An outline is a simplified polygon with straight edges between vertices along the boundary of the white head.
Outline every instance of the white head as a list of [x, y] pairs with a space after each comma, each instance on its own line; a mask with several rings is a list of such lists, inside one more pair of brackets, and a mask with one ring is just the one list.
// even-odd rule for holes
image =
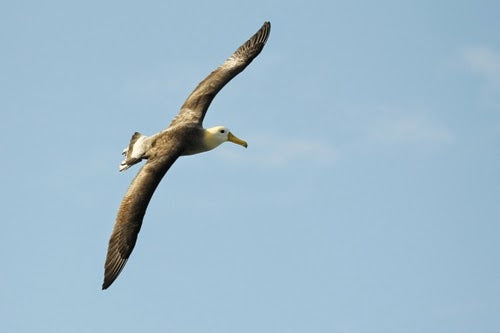
[[204, 139], [208, 149], [212, 149], [225, 142], [228, 141], [238, 144], [246, 148], [248, 145], [245, 141], [238, 138], [229, 131], [229, 129], [223, 126], [217, 126], [215, 127], [209, 128], [205, 130], [205, 134]]

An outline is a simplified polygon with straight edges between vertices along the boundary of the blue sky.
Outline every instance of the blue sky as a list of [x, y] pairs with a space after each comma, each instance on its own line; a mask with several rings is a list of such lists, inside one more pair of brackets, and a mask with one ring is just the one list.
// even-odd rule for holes
[[[0, 99], [2, 232], [0, 236], [0, 332], [419, 332], [500, 332], [500, 210], [499, 206], [500, 132], [500, 3], [495, 1], [287, 1], [240, 2], [94, 1], [9, 1], [0, 4]], [[272, 33], [262, 54], [215, 98], [205, 120], [205, 126], [225, 125], [250, 144], [248, 149], [226, 143], [213, 152], [179, 159], [161, 183], [149, 207], [135, 251], [118, 280], [106, 291], [100, 291], [107, 244], [120, 200], [139, 167], [119, 173], [120, 154], [134, 131], [152, 134], [166, 127], [192, 89], [267, 20], [272, 21]]]

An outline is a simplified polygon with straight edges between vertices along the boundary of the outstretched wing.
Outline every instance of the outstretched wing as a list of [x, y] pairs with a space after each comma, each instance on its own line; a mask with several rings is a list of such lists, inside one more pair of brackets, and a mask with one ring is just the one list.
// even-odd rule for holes
[[160, 157], [150, 158], [147, 163], [143, 166], [134, 179], [123, 198], [117, 215], [116, 220], [109, 242], [107, 255], [105, 265], [105, 274], [102, 289], [107, 289], [118, 276], [126, 263], [135, 245], [147, 207], [156, 188], [167, 171], [179, 156], [175, 147], [171, 146], [168, 152]]
[[179, 123], [188, 122], [195, 123], [201, 126], [207, 110], [214, 97], [228, 82], [247, 67], [252, 61], [262, 50], [269, 36], [271, 26], [269, 22], [265, 22], [261, 28], [247, 41], [236, 50], [225, 62], [202, 81], [189, 96], [183, 104], [179, 113], [169, 126], [173, 126]]

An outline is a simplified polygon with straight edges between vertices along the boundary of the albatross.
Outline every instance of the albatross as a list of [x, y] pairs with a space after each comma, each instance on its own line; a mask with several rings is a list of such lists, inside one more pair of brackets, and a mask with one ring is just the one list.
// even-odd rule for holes
[[122, 270], [132, 252], [136, 242], [148, 204], [155, 190], [163, 177], [174, 162], [181, 156], [195, 154], [212, 150], [227, 140], [247, 148], [247, 143], [237, 137], [225, 126], [218, 126], [205, 129], [202, 125], [203, 120], [211, 102], [219, 91], [233, 78], [239, 73], [243, 71], [262, 50], [270, 34], [270, 22], [265, 22], [261, 28], [248, 40], [237, 49], [226, 61], [203, 80], [198, 85], [188, 97], [175, 117], [167, 128], [151, 136], [146, 136], [138, 132], [134, 133], [127, 148], [122, 153], [126, 158], [121, 162], [119, 170], [123, 171], [145, 159], [147, 161], [134, 178], [122, 200], [109, 241], [105, 265], [104, 280], [101, 289], [107, 289], [115, 280]]

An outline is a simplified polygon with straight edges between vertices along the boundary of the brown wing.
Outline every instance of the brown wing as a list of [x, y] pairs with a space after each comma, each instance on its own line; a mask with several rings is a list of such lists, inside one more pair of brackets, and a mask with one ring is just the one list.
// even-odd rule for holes
[[265, 22], [261, 28], [247, 41], [236, 50], [231, 57], [227, 59], [224, 63], [204, 79], [195, 89], [186, 100], [181, 108], [179, 114], [175, 117], [170, 126], [184, 122], [192, 122], [201, 125], [207, 110], [214, 97], [228, 82], [247, 67], [252, 61], [262, 50], [269, 36], [271, 26], [269, 22]]
[[170, 151], [163, 155], [156, 155], [163, 157], [150, 158], [137, 174], [127, 191], [121, 203], [113, 230], [109, 241], [108, 250], [105, 265], [105, 274], [102, 289], [108, 288], [118, 276], [126, 263], [133, 249], [137, 239], [148, 204], [157, 186], [167, 171], [170, 167], [180, 155], [174, 147], [170, 147]]

